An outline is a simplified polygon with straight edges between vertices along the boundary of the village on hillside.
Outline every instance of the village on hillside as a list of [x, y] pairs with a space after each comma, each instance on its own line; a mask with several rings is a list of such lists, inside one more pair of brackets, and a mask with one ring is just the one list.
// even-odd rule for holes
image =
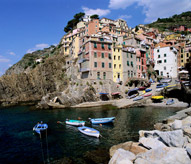
[[191, 32], [191, 29], [183, 25], [174, 27], [173, 32], [160, 32], [155, 28], [150, 28], [144, 25], [139, 25], [133, 29], [129, 28], [125, 20], [121, 19], [113, 20], [106, 18], [100, 19], [85, 15], [81, 21], [71, 30], [66, 34], [64, 36], [61, 41], [62, 47], [62, 53], [66, 58], [67, 65], [69, 65], [75, 61], [79, 62], [78, 63], [80, 75], [79, 79], [108, 79], [118, 83], [126, 83], [131, 78], [143, 78], [147, 79], [159, 77], [173, 78], [177, 78], [180, 71], [184, 70], [187, 63], [190, 63], [191, 49], [191, 34], [186, 36], [175, 32], [187, 31]]

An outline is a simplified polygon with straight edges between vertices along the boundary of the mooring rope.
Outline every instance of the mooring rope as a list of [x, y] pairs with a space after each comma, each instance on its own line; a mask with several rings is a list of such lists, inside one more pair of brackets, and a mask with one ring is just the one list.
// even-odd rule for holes
[[42, 142], [41, 133], [40, 131], [40, 139], [41, 147], [42, 155], [43, 163], [45, 164], [44, 154]]
[[46, 140], [47, 152], [47, 162], [49, 163], [50, 162], [49, 159], [49, 154], [48, 145], [47, 132], [47, 128], [46, 131]]

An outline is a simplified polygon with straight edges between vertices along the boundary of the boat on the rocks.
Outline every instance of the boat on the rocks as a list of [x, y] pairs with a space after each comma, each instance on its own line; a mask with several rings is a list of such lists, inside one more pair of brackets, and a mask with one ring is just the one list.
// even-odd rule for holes
[[152, 98], [151, 99], [155, 102], [159, 102], [163, 100], [164, 98], [164, 96], [152, 96]]
[[134, 97], [133, 101], [137, 101], [143, 99], [143, 96], [139, 96], [135, 98]]
[[69, 125], [78, 126], [84, 126], [85, 125], [85, 121], [78, 120], [74, 120], [66, 119], [65, 123]]
[[90, 117], [90, 122], [93, 124], [102, 124], [113, 123], [113, 122], [115, 119], [115, 117], [108, 117], [106, 118], [97, 118], [91, 119]]
[[166, 105], [171, 105], [175, 103], [174, 99], [169, 99], [168, 101], [167, 99]]
[[41, 134], [41, 132], [46, 131], [48, 129], [48, 125], [46, 123], [40, 122], [42, 123], [38, 123], [33, 127], [33, 131], [34, 131], [39, 134]]
[[145, 92], [149, 92], [153, 90], [151, 89], [149, 89], [149, 88], [145, 90]]
[[139, 95], [138, 88], [134, 88], [134, 89], [129, 90], [127, 94], [127, 98], [130, 99], [134, 98]]
[[152, 93], [148, 93], [143, 95], [144, 97], [148, 97], [152, 95]]
[[140, 89], [138, 90], [145, 90], [147, 88], [143, 86], [142, 86], [138, 88]]
[[84, 126], [80, 127], [78, 127], [78, 130], [82, 133], [86, 135], [99, 138], [100, 134], [101, 133], [97, 130], [96, 129]]
[[164, 88], [158, 88], [154, 91], [158, 92], [161, 92]]
[[163, 88], [169, 85], [167, 84], [169, 83], [160, 83], [156, 85], [156, 88]]

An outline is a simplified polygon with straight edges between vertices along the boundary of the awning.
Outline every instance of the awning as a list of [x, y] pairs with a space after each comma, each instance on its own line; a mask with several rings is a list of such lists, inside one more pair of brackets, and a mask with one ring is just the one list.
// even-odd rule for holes
[[179, 72], [179, 74], [182, 73], [188, 73], [188, 71], [184, 70], [183, 70]]

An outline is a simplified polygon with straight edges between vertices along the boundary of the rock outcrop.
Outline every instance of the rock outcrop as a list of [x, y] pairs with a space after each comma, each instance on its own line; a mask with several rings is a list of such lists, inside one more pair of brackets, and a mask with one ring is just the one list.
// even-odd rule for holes
[[[139, 131], [139, 142], [137, 143], [131, 142], [127, 142], [133, 145], [135, 144], [139, 146], [139, 151], [135, 153], [132, 149], [127, 149], [124, 145], [128, 144], [126, 143], [116, 145], [110, 148], [110, 154], [111, 158], [109, 164], [125, 163], [134, 164], [191, 164], [191, 118], [190, 116], [191, 108], [187, 109], [179, 112], [174, 116], [172, 116], [163, 121], [165, 123], [158, 123], [154, 126], [158, 130], [148, 131], [142, 131], [144, 130]], [[133, 158], [131, 158], [130, 152], [134, 154]], [[159, 129], [163, 130], [165, 131], [159, 131]], [[181, 117], [185, 115], [187, 117]]]

